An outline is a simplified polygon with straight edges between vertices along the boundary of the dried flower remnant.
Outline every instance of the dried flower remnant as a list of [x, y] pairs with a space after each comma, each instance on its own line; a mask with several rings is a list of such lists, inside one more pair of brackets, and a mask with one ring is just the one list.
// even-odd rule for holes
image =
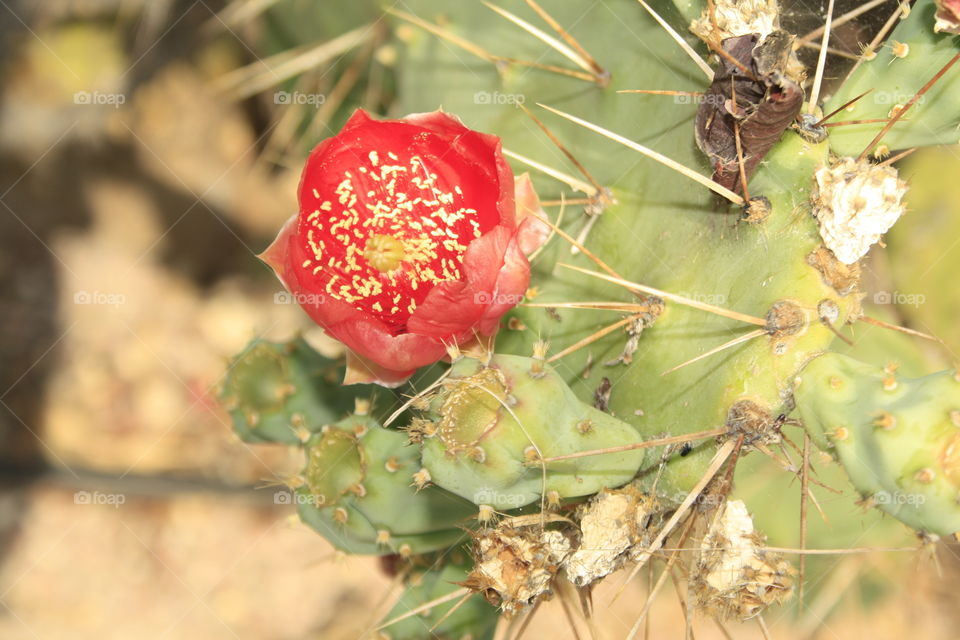
[[540, 598], [551, 595], [551, 584], [563, 560], [570, 553], [570, 542], [561, 532], [553, 530], [543, 530], [538, 527], [514, 528], [509, 525], [479, 533], [475, 540], [475, 567], [463, 585], [483, 594], [487, 600], [509, 614], [518, 612], [533, 604]]
[[906, 183], [899, 179], [897, 170], [890, 166], [880, 166], [850, 158], [843, 158], [831, 165], [819, 169], [815, 175], [815, 187], [813, 195], [814, 213], [820, 224], [820, 233], [824, 243], [836, 256], [839, 261], [845, 264], [854, 264], [867, 253], [872, 245], [879, 241], [882, 235], [897, 221], [904, 211], [902, 199], [907, 189]]
[[742, 500], [729, 500], [722, 506], [702, 543], [699, 558], [691, 573], [691, 589], [699, 604], [706, 613], [723, 618], [749, 619], [759, 614], [769, 605], [784, 601], [792, 594], [795, 570], [780, 554], [762, 550], [760, 537], [755, 533], [752, 520]]
[[704, 10], [703, 14], [691, 24], [690, 30], [703, 40], [719, 42], [729, 38], [752, 34], [757, 34], [761, 41], [780, 28], [780, 10], [776, 0], [717, 0], [712, 18], [709, 9]]
[[793, 37], [782, 31], [775, 31], [763, 39], [756, 33], [727, 38], [720, 46], [730, 56], [721, 58], [721, 66], [697, 111], [695, 130], [698, 147], [709, 157], [714, 169], [713, 180], [731, 190], [738, 191], [742, 188], [741, 167], [745, 178], [749, 178], [769, 151], [799, 114], [803, 102], [802, 75], [794, 66], [795, 56], [792, 50]]

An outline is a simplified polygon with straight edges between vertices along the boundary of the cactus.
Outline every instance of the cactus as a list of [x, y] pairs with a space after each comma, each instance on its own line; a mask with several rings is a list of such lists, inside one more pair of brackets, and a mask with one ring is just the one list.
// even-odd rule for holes
[[235, 432], [243, 440], [250, 443], [271, 442], [287, 444], [300, 444], [327, 423], [338, 420], [354, 407], [355, 398], [370, 390], [355, 387], [343, 390], [336, 383], [343, 375], [343, 365], [318, 353], [299, 337], [286, 343], [276, 343], [258, 339], [251, 342], [230, 364], [220, 392], [221, 401], [232, 417]]
[[868, 502], [919, 530], [941, 535], [948, 535], [960, 530], [960, 474], [960, 375], [955, 371], [945, 371], [914, 379], [898, 376], [894, 368], [877, 368], [838, 354], [827, 354], [812, 361], [800, 374], [795, 394], [800, 413], [811, 436], [822, 449], [834, 452], [856, 488]]
[[419, 640], [425, 636], [442, 640], [457, 640], [468, 637], [478, 640], [491, 640], [498, 618], [497, 610], [482, 599], [473, 597], [459, 604], [454, 600], [435, 605], [414, 616], [403, 618], [422, 605], [456, 595], [459, 585], [467, 579], [470, 568], [468, 551], [457, 549], [448, 557], [428, 562], [433, 557], [427, 556], [424, 561], [416, 563], [405, 580], [405, 589], [399, 601], [387, 616], [387, 621], [398, 620], [381, 630], [381, 637], [390, 640]]
[[[453, 363], [429, 389], [415, 396], [416, 416], [402, 423], [407, 435], [371, 422], [361, 439], [349, 419], [316, 432], [305, 442], [310, 462], [300, 488], [302, 516], [342, 548], [359, 553], [424, 552], [455, 544], [461, 527], [474, 530], [473, 566], [463, 584], [514, 614], [552, 595], [557, 580], [585, 586], [634, 560], [634, 574], [669, 537], [679, 548], [690, 534], [704, 542], [687, 566], [700, 608], [723, 617], [747, 618], [790, 595], [794, 574], [781, 557], [765, 551], [744, 504], [728, 499], [737, 462], [755, 450], [796, 471], [769, 448], [785, 441], [784, 424], [802, 427], [817, 447], [836, 455], [851, 484], [872, 504], [922, 533], [947, 534], [960, 530], [955, 479], [956, 380], [951, 372], [910, 380], [834, 352], [866, 351], [841, 344], [864, 319], [861, 261], [903, 213], [908, 180], [892, 166], [879, 163], [893, 149], [956, 141], [958, 121], [949, 96], [960, 83], [957, 38], [933, 32], [933, 0], [918, 0], [874, 59], [869, 51], [836, 93], [820, 106], [821, 69], [806, 80], [771, 2], [655, 2], [656, 20], [645, 2], [576, 3], [504, 1], [497, 5], [410, 0], [401, 11], [389, 10], [400, 47], [394, 115], [445, 109], [473, 130], [499, 135], [517, 174], [531, 166], [545, 171], [533, 181], [542, 200], [561, 206], [551, 241], [531, 254], [530, 287], [523, 302], [503, 317], [492, 351], [465, 358], [450, 344]], [[679, 44], [660, 22], [687, 26], [696, 18], [696, 31], [724, 61], [719, 72], [674, 56]], [[403, 460], [415, 488], [395, 482], [381, 468], [391, 455]], [[840, 109], [835, 118], [883, 121], [825, 129], [820, 115]], [[924, 361], [915, 345], [897, 345], [911, 363]], [[745, 555], [730, 551], [736, 540], [758, 546]], [[619, 92], [677, 90], [673, 98]], [[524, 570], [504, 579], [503, 557]], [[377, 543], [380, 529], [389, 531], [393, 547]], [[705, 94], [698, 108], [684, 91]], [[624, 54], [624, 39], [638, 44], [634, 54]], [[479, 638], [487, 629], [479, 622], [468, 630]], [[708, 50], [689, 33], [683, 43]], [[572, 197], [554, 178], [583, 194]], [[721, 12], [716, 26], [705, 8]]]
[[305, 444], [306, 466], [302, 476], [294, 479], [299, 513], [302, 520], [330, 540], [338, 549], [355, 554], [419, 554], [451, 546], [466, 536], [460, 528], [477, 513], [471, 504], [437, 487], [417, 487], [415, 479], [419, 464], [416, 448], [407, 447], [402, 433], [384, 428], [369, 416], [353, 415], [341, 421], [325, 427]]
[[644, 450], [629, 450], [607, 455], [555, 461], [541, 461], [552, 457], [641, 442], [635, 428], [579, 400], [553, 368], [544, 364], [542, 359], [494, 354], [487, 363], [465, 357], [454, 363], [439, 392], [432, 399], [427, 417], [415, 423], [423, 446], [422, 463], [432, 482], [475, 503], [498, 509], [516, 509], [546, 497], [556, 507], [561, 499], [593, 494], [604, 488], [624, 485], [643, 464]]

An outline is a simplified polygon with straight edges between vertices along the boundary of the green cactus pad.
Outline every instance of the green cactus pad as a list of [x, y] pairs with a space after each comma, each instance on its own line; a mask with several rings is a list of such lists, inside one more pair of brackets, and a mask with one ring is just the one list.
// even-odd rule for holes
[[432, 399], [429, 417], [434, 421], [430, 437], [423, 438], [423, 465], [434, 483], [473, 502], [501, 509], [517, 508], [536, 501], [549, 492], [556, 492], [558, 499], [587, 495], [627, 483], [643, 465], [644, 450], [634, 450], [539, 464], [538, 455], [545, 458], [636, 443], [642, 440], [633, 427], [579, 400], [555, 370], [537, 359], [496, 354], [486, 366], [476, 359], [464, 358], [455, 363], [440, 392]]
[[355, 554], [423, 553], [445, 547], [463, 539], [467, 534], [460, 528], [470, 524], [477, 511], [473, 505], [437, 487], [428, 487], [418, 491], [414, 486], [413, 475], [420, 467], [416, 448], [408, 446], [403, 434], [382, 427], [371, 417], [355, 415], [325, 428], [306, 443], [307, 466], [295, 495], [301, 519], [324, 536], [339, 549]]
[[[456, 599], [433, 607], [426, 611], [391, 625], [380, 632], [384, 638], [391, 640], [420, 640], [424, 638], [443, 640], [462, 640], [467, 637], [476, 640], [491, 640], [499, 617], [499, 611], [488, 603], [481, 595], [474, 593], [448, 617], [440, 621], [460, 600]], [[434, 601], [459, 589], [459, 584], [467, 579], [469, 568], [462, 556], [459, 560], [425, 572], [415, 568], [406, 582], [406, 588], [399, 601], [387, 616], [388, 620], [396, 618], [428, 602]], [[453, 554], [464, 556], [459, 550]]]
[[945, 371], [914, 379], [899, 377], [892, 371], [877, 368], [838, 354], [826, 354], [812, 361], [803, 371], [794, 394], [801, 417], [815, 443], [822, 448], [834, 451], [855, 486], [868, 501], [912, 527], [944, 536], [960, 530], [960, 376], [954, 371]]
[[355, 399], [371, 392], [369, 387], [340, 388], [339, 381], [342, 377], [343, 365], [318, 353], [300, 337], [289, 342], [279, 343], [258, 339], [251, 342], [230, 364], [220, 395], [221, 401], [231, 414], [235, 432], [243, 441], [253, 443], [269, 442], [297, 444], [324, 425], [340, 419], [354, 408]]
[[[901, 20], [872, 61], [862, 63], [843, 84], [841, 89], [824, 104], [823, 110], [827, 114], [866, 91], [872, 91], [833, 120], [837, 121], [888, 118], [895, 105], [903, 105], [960, 51], [960, 39], [948, 33], [934, 33], [935, 0], [918, 0], [913, 5], [907, 18]], [[960, 141], [960, 116], [956, 107], [956, 97], [960, 90], [960, 66], [954, 65], [907, 113], [884, 137], [883, 143], [893, 150], [936, 144], [954, 144]], [[857, 156], [885, 125], [879, 124], [845, 126], [832, 129], [830, 137], [831, 148], [840, 155]]]
[[[608, 366], [622, 352], [628, 336], [618, 330], [553, 364], [582, 401], [590, 402], [604, 376], [612, 383], [609, 407], [615, 416], [635, 426], [646, 438], [696, 432], [724, 425], [733, 404], [750, 399], [774, 417], [783, 410], [782, 395], [801, 362], [830, 345], [836, 336], [818, 320], [818, 307], [824, 299], [837, 306], [834, 324], [839, 327], [859, 309], [856, 269], [845, 273], [821, 246], [817, 224], [810, 212], [809, 195], [814, 169], [827, 161], [827, 144], [811, 145], [789, 130], [760, 166], [750, 185], [751, 195], [768, 197], [772, 206], [768, 219], [755, 225], [740, 220], [740, 210], [716, 204], [710, 191], [651, 160], [536, 106], [537, 101], [567, 112], [662, 152], [704, 175], [712, 173], [705, 157], [695, 148], [693, 126], [697, 105], [682, 97], [618, 94], [617, 90], [640, 89], [704, 90], [710, 83], [656, 22], [634, 1], [588, 6], [556, 2], [548, 8], [561, 25], [578, 25], [572, 33], [612, 75], [606, 88], [539, 70], [508, 66], [501, 71], [421, 30], [409, 39], [401, 82], [402, 112], [424, 111], [439, 105], [461, 117], [468, 126], [500, 135], [507, 148], [575, 175], [576, 171], [523, 112], [509, 102], [523, 100], [616, 199], [597, 219], [585, 241], [588, 248], [626, 279], [764, 319], [779, 301], [790, 301], [804, 318], [793, 336], [762, 336], [664, 376], [663, 372], [758, 327], [672, 303], [642, 335], [631, 363]], [[427, 21], [443, 13], [445, 28], [501, 56], [563, 64], [563, 58], [480, 4], [415, 0], [409, 10]], [[530, 354], [537, 339], [549, 341], [552, 355], [623, 317], [610, 311], [527, 308], [514, 310], [519, 329], [501, 331], [496, 348], [499, 353]], [[558, 267], [560, 261], [596, 271], [597, 266], [557, 236], [536, 259], [531, 283], [539, 292], [533, 303], [592, 301], [637, 302], [624, 288]], [[711, 442], [673, 459], [658, 480], [659, 490], [679, 496], [696, 484], [716, 449]], [[562, 226], [575, 237], [588, 222], [582, 208], [567, 206]], [[538, 190], [543, 198], [554, 198], [566, 188], [550, 179], [538, 179]], [[525, 19], [537, 20], [522, 0], [498, 3]], [[677, 18], [665, 3], [654, 3], [657, 9]], [[516, 172], [528, 169], [515, 162]]]

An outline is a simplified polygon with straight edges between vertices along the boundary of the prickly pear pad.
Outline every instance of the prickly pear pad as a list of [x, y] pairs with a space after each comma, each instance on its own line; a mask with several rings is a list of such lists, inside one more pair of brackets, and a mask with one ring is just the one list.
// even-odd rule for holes
[[940, 535], [952, 534], [960, 529], [960, 380], [956, 371], [945, 371], [914, 379], [898, 377], [893, 369], [882, 370], [838, 354], [827, 354], [816, 359], [802, 372], [795, 396], [804, 424], [819, 447], [833, 450], [855, 486], [870, 503], [915, 528]]
[[475, 512], [474, 506], [438, 487], [428, 487], [419, 492], [413, 485], [412, 475], [419, 468], [417, 450], [407, 445], [403, 434], [382, 427], [370, 417], [355, 415], [327, 427], [306, 443], [307, 465], [295, 495], [301, 519], [324, 536], [339, 549], [357, 554], [424, 553], [454, 544], [466, 535], [460, 528]]
[[633, 427], [580, 401], [555, 370], [532, 357], [493, 355], [487, 365], [476, 359], [464, 358], [455, 363], [440, 392], [432, 400], [428, 416], [436, 427], [433, 436], [423, 439], [423, 463], [434, 483], [475, 503], [506, 510], [530, 504], [553, 490], [562, 498], [587, 495], [628, 483], [644, 462], [644, 450], [627, 451], [541, 463], [539, 459], [637, 443], [642, 439]]

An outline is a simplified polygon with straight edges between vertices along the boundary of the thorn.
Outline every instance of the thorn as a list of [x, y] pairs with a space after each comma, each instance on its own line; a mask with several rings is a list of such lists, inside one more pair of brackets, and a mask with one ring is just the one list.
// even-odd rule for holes
[[632, 322], [640, 317], [639, 315], [633, 315], [605, 327], [582, 339], [549, 358], [546, 363], [551, 363], [572, 353], [594, 342], [611, 333], [617, 329]]
[[896, 112], [886, 125], [867, 146], [857, 159], [863, 161], [869, 153], [883, 138], [896, 123], [903, 116], [960, 58], [960, 52], [958, 52], [913, 96], [907, 102], [903, 107]]
[[906, 12], [909, 12], [909, 6], [899, 1], [897, 8], [891, 15], [874, 37], [869, 44], [864, 47], [860, 59], [854, 65], [846, 77], [849, 78], [859, 67], [865, 61], [873, 60], [876, 56], [876, 51], [877, 47], [887, 36], [904, 12], [904, 7], [907, 6]]
[[637, 619], [627, 635], [626, 640], [633, 640], [636, 636], [640, 629], [640, 625], [644, 622], [654, 602], [655, 597], [665, 582], [666, 578], [670, 576], [674, 565], [679, 557], [687, 538], [691, 531], [695, 518], [690, 518], [685, 525], [677, 543], [677, 547], [671, 554], [666, 564], [657, 581], [649, 590], [649, 594], [644, 606]]
[[659, 374], [664, 376], [703, 359], [727, 349], [761, 336], [768, 335], [767, 329], [757, 329], [729, 341], [687, 361]]
[[686, 306], [692, 307], [718, 315], [750, 324], [766, 327], [767, 321], [763, 319], [695, 300], [629, 281], [616, 277], [609, 276], [564, 263], [558, 263], [559, 266], [576, 271], [623, 286], [629, 289], [638, 291]]
[[664, 29], [677, 43], [681, 48], [701, 70], [706, 76], [708, 80], [712, 82], [714, 78], [714, 72], [711, 68], [677, 32], [643, 0], [637, 0], [644, 8]]
[[448, 610], [430, 627], [429, 632], [431, 633], [448, 618], [470, 598], [475, 593], [471, 592], [468, 592], [456, 603]]
[[[871, 0], [848, 12], [840, 16], [833, 20], [833, 27], [839, 27], [854, 19], [860, 15], [890, 0]], [[826, 27], [824, 25], [797, 39], [793, 46], [795, 50], [801, 46], [804, 46], [823, 34]]]
[[619, 278], [619, 274], [591, 251], [559, 227], [551, 222], [547, 219], [538, 216], [540, 220], [551, 227], [555, 233], [561, 236], [591, 260], [600, 268], [612, 276]]
[[519, 108], [534, 121], [534, 122], [548, 137], [571, 162], [590, 183], [594, 187], [597, 197], [603, 201], [609, 203], [609, 196], [606, 195], [606, 190], [587, 170], [560, 141], [539, 118], [537, 118], [523, 103], [518, 103]]
[[835, 115], [854, 104], [874, 90], [871, 88], [850, 100], [823, 117], [812, 126], [815, 127], [823, 126], [824, 123]]
[[[751, 200], [748, 188], [747, 177], [743, 156], [742, 143], [740, 135], [740, 125], [738, 120], [734, 118], [734, 137], [738, 163], [739, 167], [739, 175], [744, 199], [748, 202]], [[739, 111], [737, 106], [736, 87], [733, 76], [731, 78], [731, 92], [733, 108], [735, 113]]]
[[538, 463], [547, 463], [579, 458], [655, 447], [706, 439], [723, 435], [727, 432], [726, 426], [693, 433], [655, 439], [633, 444], [579, 452], [557, 456], [537, 459]]
[[[837, 56], [852, 60], [859, 60], [860, 56], [856, 54], [843, 50], [832, 47], [827, 47], [827, 53]], [[805, 47], [820, 50], [822, 49], [822, 45], [815, 42], [810, 42], [803, 45]]]
[[435, 35], [489, 62], [497, 63], [498, 57], [492, 54], [481, 47], [465, 39], [460, 37], [445, 29], [409, 13], [395, 9], [391, 7], [387, 7], [383, 10], [387, 13], [395, 16], [422, 28]]
[[[809, 485], [810, 463], [809, 455], [810, 451], [810, 439], [808, 433], [804, 430], [804, 435], [801, 474], [800, 519], [800, 548], [805, 550], [807, 546], [807, 528], [808, 522], [807, 517]], [[799, 561], [799, 572], [798, 601], [802, 610], [803, 607], [804, 597], [804, 581], [806, 564], [805, 561], [805, 555], [801, 555]]]
[[412, 617], [430, 609], [438, 605], [463, 597], [464, 594], [471, 594], [470, 590], [466, 588], [462, 588], [430, 601], [419, 606], [376, 627], [376, 630], [381, 630], [408, 618]]
[[534, 308], [562, 308], [592, 310], [608, 310], [626, 313], [631, 312], [635, 313], [642, 312], [652, 312], [654, 308], [649, 305], [618, 302], [589, 302], [523, 303], [519, 306]]
[[533, 25], [512, 13], [485, 0], [481, 2], [487, 7], [523, 29], [552, 48], [584, 70], [593, 75], [597, 75], [587, 62], [582, 57], [565, 45]]
[[867, 316], [861, 316], [859, 320], [866, 323], [883, 328], [896, 331], [917, 337], [933, 341], [943, 345], [945, 343], [940, 339], [934, 336], [920, 332], [915, 330], [892, 324]]
[[487, 61], [496, 64], [513, 64], [535, 68], [595, 83], [596, 79], [594, 75], [568, 69], [561, 67], [496, 55], [491, 53], [466, 39], [456, 35], [448, 30], [408, 13], [388, 7], [384, 11], [418, 26]]
[[676, 526], [679, 521], [689, 510], [693, 504], [726, 461], [737, 445], [733, 439], [727, 439], [716, 452], [704, 474], [690, 491], [651, 543], [646, 548], [619, 590], [617, 596], [621, 593], [626, 586], [636, 575], [652, 556], [654, 551], [660, 548], [667, 537]]
[[503, 147], [502, 151], [504, 155], [508, 157], [528, 165], [552, 177], [574, 189], [582, 192], [593, 198], [599, 193], [596, 188], [589, 184], [560, 171], [549, 167], [520, 154], [514, 152]]
[[832, 332], [835, 336], [839, 338], [845, 343], [850, 346], [854, 346], [854, 342], [850, 338], [845, 335], [830, 322], [825, 318], [821, 317], [820, 320], [823, 325]]
[[[852, 125], [867, 124], [884, 123], [889, 122], [889, 118], [878, 118], [874, 119], [868, 119], [845, 121], [831, 123], [827, 123], [821, 126], [826, 128]], [[908, 121], [907, 119], [903, 119], [903, 121]]]
[[919, 149], [919, 147], [913, 147], [891, 157], [878, 164], [878, 166], [888, 166], [910, 155]]
[[548, 106], [538, 103], [538, 105], [564, 118], [600, 134], [640, 153], [696, 181], [737, 205], [743, 205], [745, 201], [741, 196], [681, 164], [655, 151], [608, 130], [574, 116]]
[[705, 94], [702, 92], [683, 91], [673, 90], [644, 90], [634, 89], [632, 90], [619, 90], [615, 93], [622, 94], [642, 94], [659, 95], [678, 96], [701, 97]]
[[565, 40], [571, 47], [575, 49], [586, 62], [590, 68], [597, 76], [604, 77], [609, 77], [609, 72], [604, 69], [579, 43], [575, 38], [533, 0], [526, 0], [527, 4]]
[[823, 28], [823, 37], [810, 99], [808, 105], [808, 114], [813, 115], [818, 107], [819, 96], [826, 64], [826, 59], [828, 51], [828, 46], [831, 34], [833, 17], [834, 4], [834, 0], [829, 0], [827, 11], [826, 21]]

